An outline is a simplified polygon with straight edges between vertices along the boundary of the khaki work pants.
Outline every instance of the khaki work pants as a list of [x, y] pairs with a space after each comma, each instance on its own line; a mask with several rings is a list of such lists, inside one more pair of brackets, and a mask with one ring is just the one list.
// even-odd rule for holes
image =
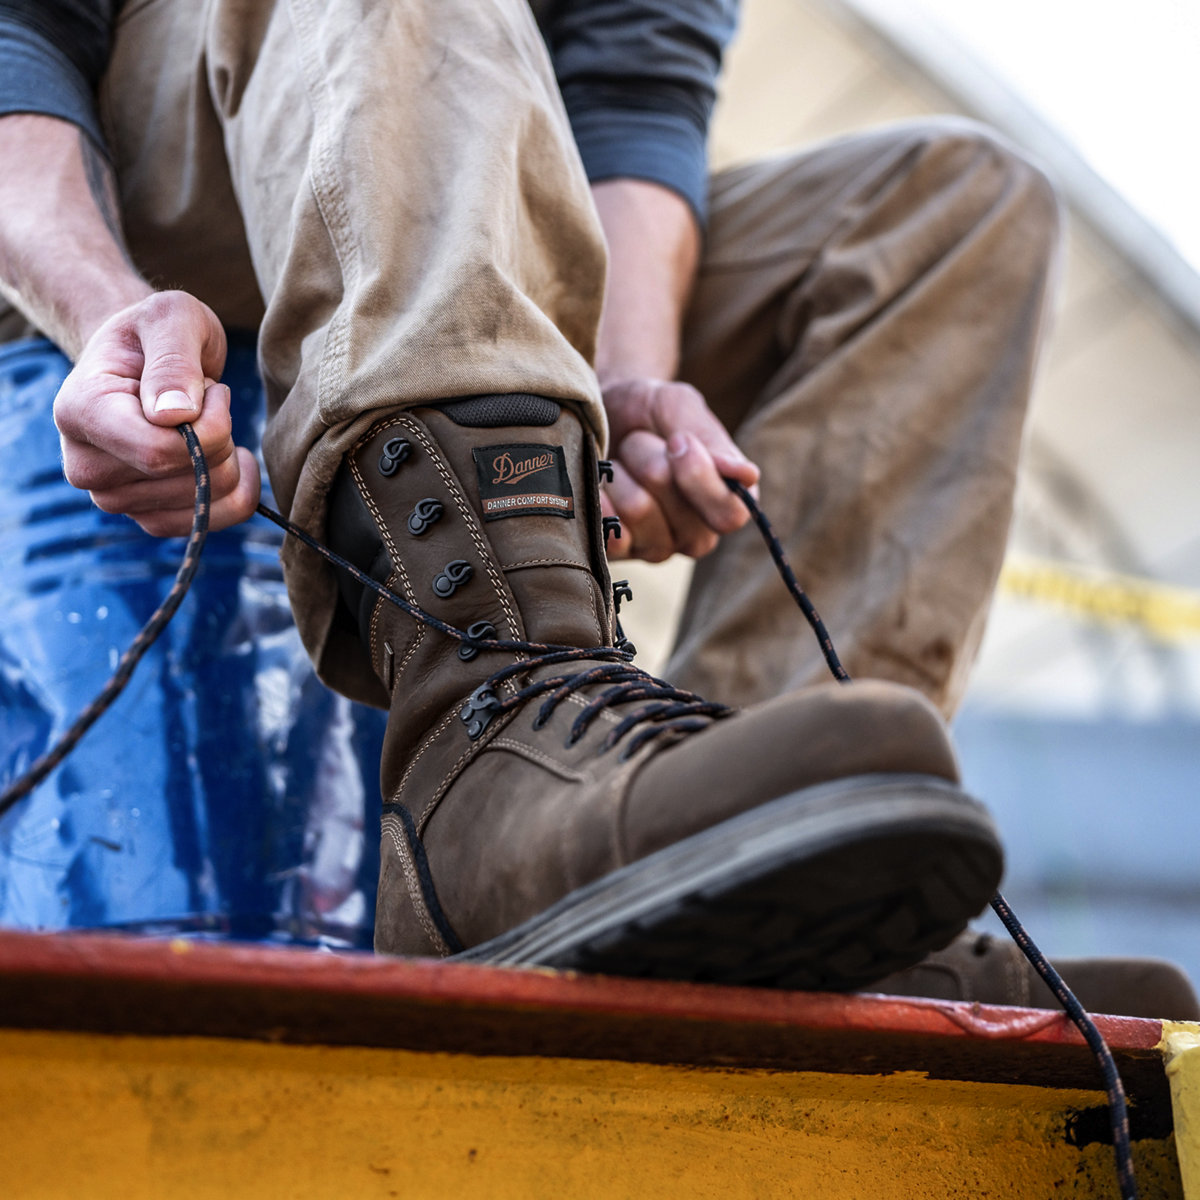
[[[264, 450], [277, 500], [294, 520], [321, 535], [326, 494], [345, 450], [383, 413], [433, 399], [519, 390], [580, 402], [603, 442], [605, 422], [590, 362], [603, 294], [604, 244], [544, 47], [525, 0], [207, 0], [129, 0], [101, 98], [132, 255], [154, 282], [193, 291], [230, 326], [257, 326], [270, 414]], [[683, 376], [701, 390], [763, 472], [762, 500], [852, 673], [915, 685], [949, 713], [960, 698], [1000, 567], [1009, 521], [1017, 457], [1057, 234], [1058, 206], [1045, 178], [996, 138], [964, 121], [944, 120], [894, 126], [716, 176], [699, 283], [686, 322]], [[668, 677], [717, 700], [741, 704], [820, 680], [825, 667], [752, 528], [744, 529], [698, 565]], [[296, 622], [323, 675], [351, 693], [367, 666], [328, 641], [336, 588], [331, 573], [308, 549], [289, 543], [283, 557]]]

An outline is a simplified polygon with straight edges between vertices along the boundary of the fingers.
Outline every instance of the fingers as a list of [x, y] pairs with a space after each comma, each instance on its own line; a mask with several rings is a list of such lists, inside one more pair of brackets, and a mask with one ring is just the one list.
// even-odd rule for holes
[[[77, 382], [73, 371], [55, 401], [55, 418], [62, 436], [64, 471], [70, 484], [88, 490], [104, 490], [141, 479], [158, 479], [182, 472], [192, 473], [186, 445], [174, 427], [158, 427], [146, 424], [139, 399], [123, 381], [103, 380], [98, 388], [85, 378]], [[202, 406], [192, 424], [210, 465], [218, 466], [233, 453], [229, 389], [209, 380], [202, 398]]]
[[[716, 547], [718, 534], [678, 487], [667, 443], [653, 434], [640, 431], [629, 435], [619, 446], [613, 481], [609, 488], [623, 525], [630, 524], [631, 552], [650, 561], [659, 561], [677, 552], [700, 558]], [[621, 468], [622, 479], [618, 477], [617, 467]]]
[[207, 381], [219, 378], [224, 366], [226, 347], [224, 332], [212, 310], [184, 292], [159, 293], [149, 299], [139, 317], [137, 330], [143, 356], [139, 395], [146, 420], [157, 425], [173, 425], [198, 419], [203, 407]]
[[[64, 440], [64, 454], [71, 459], [68, 444], [93, 447], [135, 471], [152, 477], [179, 467], [186, 455], [180, 439], [167, 428], [188, 421], [194, 423], [207, 453], [214, 456], [231, 452], [221, 444], [229, 437], [228, 406], [209, 408], [205, 403], [206, 390], [224, 368], [225, 336], [214, 314], [198, 300], [181, 292], [154, 294], [113, 316], [92, 335], [54, 402], [54, 419]], [[95, 463], [96, 455], [81, 456]]]
[[[70, 484], [90, 492], [93, 500], [104, 512], [129, 514], [145, 531], [160, 536], [178, 536], [188, 533], [192, 522], [195, 486], [193, 466], [184, 441], [174, 427], [160, 428], [145, 424], [139, 399], [128, 392], [115, 392], [86, 409], [68, 403], [69, 414], [61, 420], [64, 472]], [[257, 462], [248, 451], [232, 443], [229, 388], [208, 380], [194, 427], [209, 465], [211, 481], [210, 529], [217, 530], [244, 520], [253, 513], [261, 491]], [[70, 434], [80, 429], [106, 449], [76, 440]]]
[[603, 397], [614, 443], [618, 444], [632, 431], [640, 429], [655, 433], [667, 440], [676, 432], [688, 432], [697, 437], [723, 471], [749, 486], [758, 482], [758, 468], [748, 460], [697, 389], [686, 383], [651, 379], [633, 378], [605, 386]]
[[[214, 532], [244, 521], [254, 513], [260, 494], [260, 476], [256, 461], [246, 448], [238, 447], [230, 460], [237, 467], [226, 472], [225, 481], [233, 485], [211, 502], [209, 529]], [[136, 500], [134, 508], [122, 507], [118, 510], [126, 513], [147, 533], [160, 537], [186, 536], [190, 531], [194, 520], [194, 483], [189, 492], [182, 489], [167, 496], [160, 506], [149, 500], [149, 507], [143, 508], [141, 500]]]
[[[146, 425], [138, 396], [126, 391], [108, 391], [88, 397], [66, 396], [69, 380], [56, 403], [55, 413], [63, 439], [64, 472], [70, 484], [86, 490], [104, 490], [143, 479], [161, 478], [180, 472], [192, 473], [187, 448], [175, 428]], [[225, 385], [209, 383], [201, 409], [192, 424], [208, 461], [215, 468], [233, 453], [233, 447], [228, 390]]]
[[610, 543], [612, 555], [646, 557], [655, 562], [676, 551], [699, 557], [713, 550], [720, 535], [738, 530], [749, 520], [749, 513], [724, 482], [727, 476], [754, 490], [759, 477], [759, 470], [743, 454], [697, 390], [683, 383], [636, 379], [609, 386], [603, 393], [614, 436], [614, 462], [625, 469], [625, 479], [616, 479], [607, 489], [614, 509], [631, 534], [628, 544]]
[[[169, 524], [174, 532], [160, 536], [175, 536], [188, 530], [192, 523], [195, 495], [195, 477], [190, 465], [188, 471], [160, 479], [136, 481], [109, 489], [92, 490], [92, 497], [95, 504], [104, 511], [129, 515], [150, 532]], [[210, 470], [210, 529], [222, 528], [247, 518], [254, 510], [259, 495], [259, 474], [254, 457], [245, 449], [237, 448], [226, 460]]]
[[674, 384], [657, 387], [651, 403], [651, 417], [654, 427], [666, 440], [673, 481], [678, 491], [709, 527], [718, 534], [732, 532], [742, 526], [748, 518], [746, 510], [724, 483], [724, 476], [729, 476], [752, 488], [758, 481], [759, 469], [746, 458], [699, 393], [688, 385]]
[[61, 434], [64, 474], [70, 483], [89, 492], [103, 511], [126, 513], [147, 531], [164, 537], [186, 533], [191, 526], [195, 477], [187, 449], [175, 426], [191, 422], [208, 462], [212, 480], [210, 528], [219, 529], [243, 520], [255, 510], [261, 484], [254, 457], [233, 443], [229, 388], [215, 381], [223, 368], [226, 350], [224, 333], [212, 310], [184, 292], [154, 294], [113, 316], [93, 334], [55, 400], [54, 418]]
[[662, 562], [677, 551], [675, 536], [661, 507], [651, 493], [640, 485], [619, 461], [613, 460], [613, 480], [605, 485], [604, 494], [609, 502], [612, 514], [621, 519], [622, 537], [608, 541], [609, 558], [616, 559], [635, 557], [651, 562]]

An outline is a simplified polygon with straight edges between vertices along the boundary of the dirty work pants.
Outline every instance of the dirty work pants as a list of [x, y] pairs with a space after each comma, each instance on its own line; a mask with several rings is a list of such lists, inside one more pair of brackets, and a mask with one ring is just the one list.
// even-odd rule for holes
[[[129, 0], [101, 97], [132, 255], [151, 280], [193, 291], [229, 325], [257, 325], [270, 414], [264, 449], [277, 501], [296, 521], [321, 534], [326, 494], [345, 449], [383, 413], [428, 400], [490, 392], [525, 391], [579, 402], [602, 440], [605, 422], [590, 359], [603, 298], [603, 240], [541, 38], [524, 0], [407, 0], [369, 6], [334, 0], [215, 0], [194, 4]], [[892, 126], [716, 176], [700, 275], [684, 333], [683, 376], [701, 390], [763, 472], [762, 501], [835, 637], [849, 672], [913, 684], [949, 713], [960, 697], [998, 572], [1008, 526], [1021, 427], [1044, 309], [1057, 222], [1056, 201], [1042, 176], [995, 137], [963, 121], [947, 120]], [[751, 527], [699, 563], [668, 677], [718, 700], [740, 704], [820, 680], [824, 668]], [[369, 666], [354, 648], [329, 638], [336, 587], [330, 571], [302, 546], [288, 545], [284, 564], [296, 622], [324, 677], [353, 695]]]

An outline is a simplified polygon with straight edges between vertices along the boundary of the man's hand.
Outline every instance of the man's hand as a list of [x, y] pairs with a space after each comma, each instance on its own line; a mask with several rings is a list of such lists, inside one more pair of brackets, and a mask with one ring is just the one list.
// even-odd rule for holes
[[212, 480], [210, 529], [221, 529], [246, 519], [255, 510], [260, 490], [259, 472], [252, 454], [232, 442], [229, 389], [217, 381], [225, 364], [226, 344], [221, 324], [207, 306], [184, 292], [154, 293], [110, 316], [90, 337], [54, 403], [54, 419], [61, 435], [65, 476], [72, 485], [89, 491], [95, 504], [105, 512], [127, 514], [151, 535], [178, 536], [188, 534], [193, 520], [194, 474], [185, 443], [173, 427], [190, 421], [208, 459]]
[[759, 470], [746, 459], [698, 391], [685, 383], [671, 382], [679, 367], [681, 319], [695, 278], [700, 242], [696, 220], [683, 198], [658, 184], [632, 179], [616, 179], [595, 184], [592, 190], [609, 249], [607, 292], [596, 352], [596, 369], [609, 422], [614, 481], [602, 490], [603, 511], [622, 520], [622, 537], [608, 542], [609, 557], [660, 561], [677, 552], [699, 557], [714, 549], [721, 535], [745, 525], [750, 516], [721, 479], [729, 475], [751, 488], [758, 481]]
[[231, 442], [229, 389], [218, 383], [227, 350], [223, 331], [212, 310], [185, 292], [157, 292], [138, 274], [124, 247], [112, 169], [87, 136], [66, 121], [39, 115], [0, 115], [0, 290], [77, 363], [54, 402], [54, 417], [61, 435], [65, 475], [74, 486], [88, 490], [101, 510], [128, 514], [147, 532], [161, 536], [184, 535], [191, 529], [195, 478], [185, 443], [173, 427], [188, 421], [194, 426], [212, 470], [211, 528], [218, 529], [245, 519], [255, 509], [260, 479], [254, 457]]
[[747, 511], [722, 480], [727, 475], [752, 488], [759, 478], [759, 469], [744, 456], [697, 390], [684, 383], [638, 378], [606, 384], [603, 396], [610, 423], [614, 480], [601, 491], [604, 514], [620, 517], [623, 537], [609, 541], [608, 552], [611, 559], [634, 557], [657, 563], [677, 552], [699, 558], [715, 549], [720, 535], [740, 528], [749, 519]]

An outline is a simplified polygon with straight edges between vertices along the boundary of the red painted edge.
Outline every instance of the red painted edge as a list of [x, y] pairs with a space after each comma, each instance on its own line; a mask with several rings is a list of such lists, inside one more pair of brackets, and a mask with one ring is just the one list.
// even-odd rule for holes
[[[31, 978], [48, 984], [95, 981], [177, 984], [294, 994], [327, 994], [401, 1000], [441, 1007], [469, 1006], [500, 1011], [618, 1015], [763, 1025], [807, 1030], [931, 1036], [948, 1039], [1050, 1045], [1081, 1045], [1084, 1040], [1064, 1014], [1047, 1011], [897, 997], [791, 992], [577, 975], [533, 969], [500, 969], [424, 959], [407, 960], [239, 944], [75, 934], [38, 934], [0, 930], [0, 989], [29, 985]], [[1102, 1015], [1095, 1022], [1114, 1051], [1152, 1051], [1162, 1038], [1161, 1021]]]

